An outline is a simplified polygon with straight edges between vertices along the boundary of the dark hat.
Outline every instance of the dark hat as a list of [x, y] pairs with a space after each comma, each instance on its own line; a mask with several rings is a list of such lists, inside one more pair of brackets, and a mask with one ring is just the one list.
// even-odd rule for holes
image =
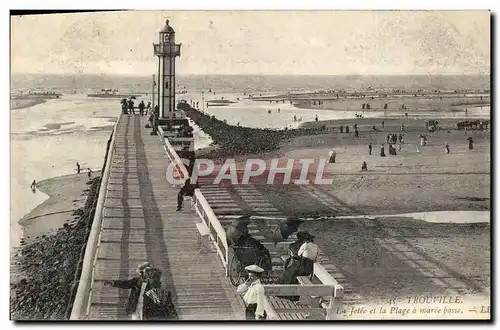
[[308, 232], [306, 231], [302, 231], [297, 233], [297, 238], [300, 239], [313, 239], [316, 237], [312, 235]]

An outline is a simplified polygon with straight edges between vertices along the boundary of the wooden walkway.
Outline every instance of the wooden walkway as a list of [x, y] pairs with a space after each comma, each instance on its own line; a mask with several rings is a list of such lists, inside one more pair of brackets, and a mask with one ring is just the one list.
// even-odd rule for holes
[[199, 220], [196, 215], [186, 204], [185, 211], [176, 212], [177, 195], [178, 189], [172, 187], [165, 179], [165, 171], [169, 161], [157, 136], [150, 136], [150, 129], [145, 129], [145, 117], [122, 115], [118, 123], [109, 179], [104, 206], [104, 215], [97, 261], [95, 266], [93, 288], [89, 316], [93, 320], [129, 320], [124, 311], [129, 291], [103, 286], [103, 280], [126, 279], [136, 276], [136, 267], [141, 263], [147, 261], [162, 269], [164, 282], [172, 294], [177, 313], [180, 320], [235, 320], [244, 319], [244, 311], [224, 274], [224, 269], [214, 253], [201, 254], [197, 237], [198, 233], [195, 223]]

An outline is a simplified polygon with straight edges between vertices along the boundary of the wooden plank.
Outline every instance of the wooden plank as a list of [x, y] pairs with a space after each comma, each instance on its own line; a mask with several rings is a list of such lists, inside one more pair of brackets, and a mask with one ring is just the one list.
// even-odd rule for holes
[[306, 295], [321, 296], [328, 296], [333, 295], [334, 290], [334, 286], [320, 285], [312, 284], [314, 285], [299, 285], [287, 284], [283, 285], [279, 284], [268, 285], [263, 285], [267, 295], [282, 296], [302, 296]]

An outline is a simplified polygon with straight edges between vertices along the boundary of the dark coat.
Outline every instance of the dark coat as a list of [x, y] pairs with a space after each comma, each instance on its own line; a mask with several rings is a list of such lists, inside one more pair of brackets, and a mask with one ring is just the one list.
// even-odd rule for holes
[[[143, 296], [143, 318], [146, 320], [150, 320], [169, 319], [174, 318], [176, 314], [175, 309], [172, 303], [170, 293], [160, 286], [155, 288], [148, 283]], [[113, 281], [112, 286], [124, 289], [129, 289], [131, 290], [126, 308], [126, 312], [130, 315], [136, 311], [142, 284], [142, 278], [138, 276], [128, 280], [119, 280]], [[152, 289], [154, 289], [155, 295], [150, 294]], [[155, 301], [154, 296], [158, 296], [159, 300]]]

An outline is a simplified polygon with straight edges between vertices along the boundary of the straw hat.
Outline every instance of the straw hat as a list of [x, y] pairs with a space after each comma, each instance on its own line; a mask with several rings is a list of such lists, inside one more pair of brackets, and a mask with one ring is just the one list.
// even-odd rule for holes
[[245, 269], [246, 270], [249, 272], [257, 273], [261, 273], [265, 270], [260, 267], [256, 265], [248, 265], [250, 266], [246, 266]]
[[137, 266], [138, 271], [142, 271], [148, 268], [152, 268], [152, 266], [149, 262], [145, 262], [143, 263], [138, 265], [138, 268]]

